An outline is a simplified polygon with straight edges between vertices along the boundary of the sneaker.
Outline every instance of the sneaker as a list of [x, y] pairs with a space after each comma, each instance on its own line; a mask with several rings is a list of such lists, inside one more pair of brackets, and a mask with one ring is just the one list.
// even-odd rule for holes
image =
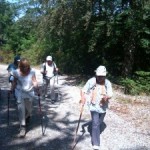
[[82, 128], [81, 132], [85, 133], [86, 131], [83, 125], [82, 124]]
[[48, 98], [49, 95], [47, 94], [45, 94], [45, 98]]
[[99, 146], [93, 145], [93, 150], [99, 150]]
[[26, 131], [26, 130], [25, 126], [21, 126], [20, 131], [20, 135], [19, 133], [20, 137], [25, 137]]

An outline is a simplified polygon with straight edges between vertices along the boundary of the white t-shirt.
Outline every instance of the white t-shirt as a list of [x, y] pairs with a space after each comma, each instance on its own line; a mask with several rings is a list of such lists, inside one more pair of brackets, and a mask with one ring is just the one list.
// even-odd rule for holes
[[13, 71], [13, 75], [17, 80], [17, 84], [16, 89], [21, 90], [25, 92], [29, 92], [32, 91], [34, 86], [33, 87], [32, 77], [35, 76], [35, 72], [31, 69], [28, 75], [24, 76], [22, 76], [19, 69]]
[[[46, 77], [50, 78], [54, 76], [54, 70], [56, 67], [56, 65], [53, 61], [51, 65], [48, 65], [47, 62], [42, 64], [42, 69], [41, 70], [42, 72], [46, 71], [47, 73], [46, 72]], [[44, 69], [45, 66], [45, 71]]]

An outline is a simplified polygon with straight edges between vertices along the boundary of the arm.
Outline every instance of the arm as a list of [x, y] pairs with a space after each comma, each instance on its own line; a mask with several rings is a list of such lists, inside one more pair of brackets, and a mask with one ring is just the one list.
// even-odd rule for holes
[[11, 83], [11, 91], [14, 91], [16, 87], [17, 83], [17, 77], [16, 73], [17, 75], [16, 71], [12, 71], [12, 74], [11, 74], [13, 77], [11, 81], [12, 85]]
[[35, 74], [35, 72], [32, 77], [32, 82], [35, 89], [39, 96], [39, 89], [38, 84]]
[[39, 87], [38, 86], [38, 85], [35, 74], [32, 76], [32, 81], [35, 88]]
[[7, 70], [9, 74], [10, 76], [11, 74], [14, 69], [13, 69], [11, 64], [9, 64], [7, 68]]
[[46, 63], [43, 63], [41, 66], [41, 72], [44, 76], [47, 72], [46, 69]]
[[84, 105], [86, 101], [87, 94], [88, 94], [90, 90], [92, 85], [91, 86], [91, 82], [94, 82], [92, 80], [94, 79], [90, 80], [92, 79], [88, 80], [81, 91], [81, 104]]
[[56, 65], [54, 61], [53, 63], [54, 69], [55, 70], [53, 71], [58, 73], [58, 69], [59, 70]]
[[113, 94], [111, 82], [107, 80], [106, 83], [106, 93], [108, 94], [104, 95], [103, 100], [106, 101], [107, 101], [112, 98]]
[[86, 101], [85, 94], [81, 89], [80, 94], [81, 98], [80, 102], [83, 106], [84, 105]]

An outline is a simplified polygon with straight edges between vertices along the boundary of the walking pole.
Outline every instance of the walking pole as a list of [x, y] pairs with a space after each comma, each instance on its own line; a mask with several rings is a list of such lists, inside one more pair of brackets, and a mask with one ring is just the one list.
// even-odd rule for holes
[[47, 91], [46, 86], [46, 79], [43, 78], [42, 91], [42, 95], [45, 101], [46, 89]]
[[79, 127], [82, 115], [83, 111], [84, 105], [82, 105], [79, 118], [78, 122], [75, 133], [73, 144], [72, 150], [75, 148], [76, 144], [76, 140], [77, 134]]
[[[43, 123], [42, 117], [41, 104], [40, 100], [41, 101], [40, 99], [40, 95], [38, 91], [38, 95], [39, 105], [39, 109], [41, 121], [42, 134], [43, 135], [44, 135], [43, 128]], [[39, 89], [38, 90], [39, 92]]]
[[[76, 142], [77, 133], [78, 131], [81, 119], [84, 108], [84, 104], [83, 103], [80, 111], [80, 114], [78, 122], [76, 129], [75, 136], [74, 135], [74, 140], [73, 144], [74, 144], [72, 148], [72, 150], [74, 150], [75, 147], [77, 143]], [[81, 100], [78, 102], [81, 103], [82, 99], [82, 89], [80, 92]]]
[[[76, 145], [77, 131], [78, 133], [79, 126], [81, 119], [83, 111], [84, 106], [83, 104], [80, 111], [80, 115], [78, 121], [78, 122], [75, 133], [73, 144], [72, 150], [74, 150], [74, 149]], [[82, 100], [82, 91], [80, 91], [81, 98]], [[81, 100], [80, 101], [81, 103]]]
[[7, 123], [9, 126], [9, 111], [10, 99], [10, 91], [8, 91], [8, 96], [7, 94], [8, 99], [7, 108]]
[[58, 70], [57, 72], [57, 85], [58, 83]]
[[0, 101], [1, 99], [1, 87], [0, 89]]

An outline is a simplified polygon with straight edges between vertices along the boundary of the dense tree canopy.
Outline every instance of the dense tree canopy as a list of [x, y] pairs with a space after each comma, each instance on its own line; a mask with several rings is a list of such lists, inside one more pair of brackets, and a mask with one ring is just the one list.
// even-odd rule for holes
[[150, 43], [149, 39], [150, 35], [150, 4], [149, 0], [74, 0], [21, 0], [15, 3], [9, 3], [4, 0], [0, 0], [0, 45], [1, 51], [11, 51], [15, 54], [17, 53], [29, 58], [35, 64], [40, 64], [45, 59], [46, 55], [52, 55], [60, 68], [61, 68], [62, 72], [71, 73], [76, 73], [91, 74], [99, 64], [106, 65], [111, 75], [123, 76], [125, 77], [133, 75], [137, 71], [150, 71]]

